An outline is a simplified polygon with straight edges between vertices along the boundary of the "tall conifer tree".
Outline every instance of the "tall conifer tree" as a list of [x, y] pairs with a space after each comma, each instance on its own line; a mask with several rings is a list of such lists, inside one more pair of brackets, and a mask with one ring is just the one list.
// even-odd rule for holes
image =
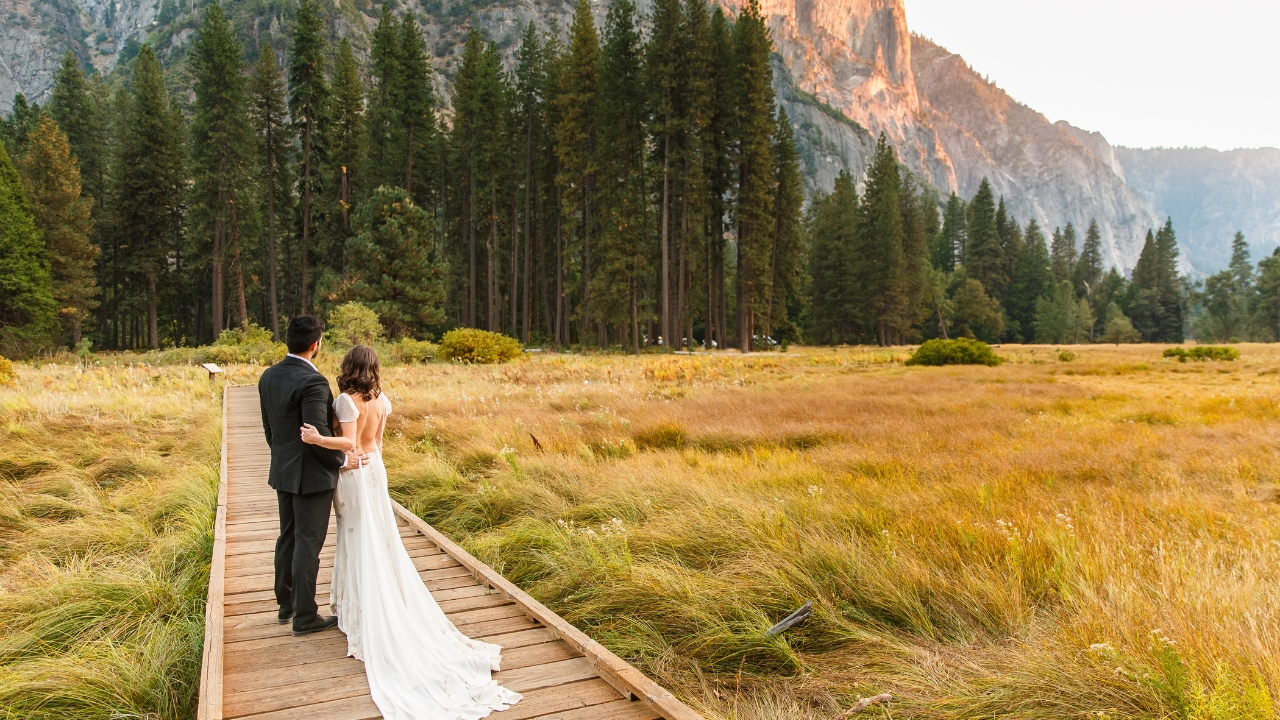
[[81, 193], [80, 172], [65, 136], [53, 120], [47, 116], [27, 138], [27, 152], [19, 164], [36, 226], [41, 232], [49, 261], [53, 295], [65, 330], [69, 335], [72, 348], [81, 341], [81, 324], [97, 306], [98, 289], [94, 274], [98, 248], [90, 243], [92, 201]]
[[772, 138], [775, 128], [774, 97], [772, 87], [772, 42], [757, 0], [748, 0], [733, 27], [733, 65], [736, 107], [736, 119], [732, 146], [736, 168], [735, 204], [734, 213], [737, 229], [737, 264], [735, 278], [738, 347], [744, 352], [751, 351], [757, 314], [762, 310], [761, 302], [765, 295], [764, 280], [769, 277], [770, 222], [773, 218], [773, 180], [774, 168]]
[[185, 208], [186, 185], [184, 124], [178, 109], [171, 105], [159, 63], [150, 46], [144, 44], [138, 56], [134, 72], [132, 98], [123, 122], [120, 155], [117, 161], [114, 218], [117, 235], [127, 235], [129, 271], [144, 287], [146, 316], [145, 341], [153, 349], [159, 349], [159, 308], [161, 283], [177, 250]]
[[223, 327], [224, 262], [228, 259], [232, 261], [234, 288], [234, 315], [237, 325], [244, 329], [248, 323], [244, 276], [242, 242], [249, 213], [253, 212], [250, 190], [253, 143], [248, 111], [248, 99], [241, 71], [243, 64], [241, 48], [220, 6], [215, 4], [208, 7], [199, 35], [193, 45], [191, 58], [196, 99], [192, 128], [194, 190], [193, 195], [193, 217], [197, 241], [202, 247], [208, 242], [212, 272], [212, 326], [215, 337]]
[[262, 45], [251, 79], [251, 118], [254, 132], [257, 137], [256, 156], [256, 174], [267, 232], [267, 289], [269, 322], [275, 341], [280, 341], [279, 316], [278, 260], [280, 228], [279, 214], [290, 206], [289, 131], [284, 82], [273, 47], [269, 43]]
[[313, 200], [320, 190], [320, 168], [324, 150], [323, 142], [326, 125], [329, 95], [325, 74], [323, 22], [318, 5], [312, 0], [301, 0], [298, 6], [289, 58], [289, 110], [298, 142], [298, 176], [300, 199], [299, 217], [301, 229], [299, 238], [301, 262], [299, 284], [299, 313], [311, 312], [310, 281], [310, 257], [313, 229]]
[[0, 353], [8, 356], [23, 355], [47, 348], [52, 342], [57, 327], [56, 310], [48, 258], [20, 177], [7, 152], [4, 143], [0, 143]]
[[907, 313], [903, 222], [901, 212], [901, 180], [894, 152], [883, 132], [878, 141], [875, 155], [868, 170], [864, 197], [860, 209], [854, 276], [861, 296], [860, 300], [866, 309], [869, 332], [879, 345], [888, 345], [897, 341]]

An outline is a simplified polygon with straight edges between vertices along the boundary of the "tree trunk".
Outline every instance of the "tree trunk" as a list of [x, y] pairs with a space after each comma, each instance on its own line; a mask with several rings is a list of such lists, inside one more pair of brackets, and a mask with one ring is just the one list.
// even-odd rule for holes
[[588, 175], [585, 185], [585, 194], [583, 206], [583, 285], [582, 308], [582, 334], [584, 343], [591, 328], [591, 310], [590, 295], [591, 273], [590, 249], [591, 205], [590, 199], [593, 195], [594, 185], [594, 175]]
[[233, 259], [236, 269], [237, 299], [237, 306], [239, 326], [242, 331], [247, 329], [248, 321], [244, 282], [244, 275], [239, 242], [239, 234], [234, 193], [233, 192], [230, 204], [231, 246], [233, 250]]
[[561, 211], [562, 201], [562, 187], [557, 183], [556, 192], [556, 218], [555, 239], [556, 243], [555, 256], [555, 326], [554, 341], [558, 349], [563, 345], [568, 345], [567, 320], [564, 310], [563, 240], [562, 225], [563, 215]]
[[635, 281], [633, 280], [631, 286], [630, 298], [631, 302], [631, 317], [633, 348], [633, 354], [639, 355], [640, 350], [639, 328], [638, 311], [638, 301], [637, 296], [638, 292]]
[[497, 315], [495, 246], [497, 233], [496, 220], [496, 198], [491, 198], [489, 213], [490, 227], [486, 244], [487, 268], [486, 327], [491, 332], [500, 332]]
[[270, 320], [274, 342], [280, 342], [277, 282], [277, 248], [275, 222], [275, 203], [274, 174], [268, 171], [267, 178], [268, 269], [268, 287]]
[[669, 228], [669, 159], [670, 139], [669, 132], [664, 138], [663, 179], [661, 222], [661, 303], [662, 329], [664, 348], [668, 350], [673, 349], [674, 337], [672, 331], [672, 319], [670, 289]]
[[[521, 334], [521, 341], [527, 345], [529, 341], [532, 311], [531, 306], [531, 258], [534, 245], [534, 234], [530, 232], [534, 225], [532, 197], [536, 195], [537, 189], [533, 171], [534, 158], [532, 140], [532, 117], [527, 126], [526, 150], [525, 217], [525, 251], [523, 273], [523, 312]], [[538, 241], [542, 233], [538, 232]]]
[[305, 129], [304, 147], [304, 164], [301, 252], [301, 271], [300, 314], [309, 314], [309, 290], [308, 286], [309, 268], [309, 249], [311, 197], [311, 181], [312, 128], [309, 120]]
[[225, 230], [225, 221], [221, 215], [225, 206], [223, 191], [219, 190], [217, 216], [214, 226], [213, 248], [211, 261], [212, 267], [212, 306], [215, 310], [213, 317], [212, 334], [215, 341], [222, 331], [221, 316], [221, 309], [224, 303], [223, 294], [224, 289], [223, 270], [223, 242]]
[[156, 272], [153, 268], [147, 272], [147, 291], [148, 299], [147, 316], [149, 340], [149, 344], [152, 349], [158, 350], [159, 348], [157, 303], [158, 305]]
[[477, 307], [476, 286], [477, 264], [476, 251], [477, 253], [474, 216], [474, 167], [469, 167], [468, 172], [466, 200], [466, 221], [469, 238], [469, 273], [468, 302], [466, 323], [468, 327], [477, 327]]
[[514, 339], [520, 337], [518, 329], [518, 294], [520, 277], [518, 263], [519, 248], [518, 195], [513, 177], [511, 184], [510, 211], [511, 233], [511, 268], [509, 288], [510, 298], [510, 321], [511, 335]]

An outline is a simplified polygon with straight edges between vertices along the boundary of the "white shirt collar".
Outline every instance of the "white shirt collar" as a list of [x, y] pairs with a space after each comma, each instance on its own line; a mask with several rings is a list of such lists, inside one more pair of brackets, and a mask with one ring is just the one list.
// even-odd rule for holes
[[305, 363], [312, 367], [312, 369], [318, 371], [315, 365], [308, 359], [298, 355], [290, 353], [288, 353], [286, 357], [291, 357], [300, 360]]

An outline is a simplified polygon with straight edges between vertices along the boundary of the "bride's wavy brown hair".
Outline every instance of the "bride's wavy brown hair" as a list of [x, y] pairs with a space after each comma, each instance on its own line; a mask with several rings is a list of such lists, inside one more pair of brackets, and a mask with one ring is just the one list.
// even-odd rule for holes
[[368, 346], [358, 345], [349, 350], [343, 358], [337, 384], [341, 393], [357, 394], [366, 402], [380, 395], [380, 361], [376, 352]]

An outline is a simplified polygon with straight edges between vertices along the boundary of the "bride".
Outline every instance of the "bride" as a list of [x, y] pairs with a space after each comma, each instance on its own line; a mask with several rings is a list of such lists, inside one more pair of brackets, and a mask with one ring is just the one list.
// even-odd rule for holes
[[341, 437], [323, 437], [310, 424], [302, 427], [303, 442], [348, 452], [354, 459], [342, 470], [334, 497], [338, 536], [329, 603], [348, 639], [348, 655], [364, 661], [372, 699], [388, 720], [477, 720], [520, 701], [521, 695], [497, 685], [490, 672], [499, 670], [500, 647], [468, 638], [453, 626], [421, 580], [401, 540], [387, 491], [387, 477], [381, 451], [383, 431], [393, 407], [379, 385], [380, 360], [372, 348], [356, 345], [343, 357], [334, 411], [341, 428]]

